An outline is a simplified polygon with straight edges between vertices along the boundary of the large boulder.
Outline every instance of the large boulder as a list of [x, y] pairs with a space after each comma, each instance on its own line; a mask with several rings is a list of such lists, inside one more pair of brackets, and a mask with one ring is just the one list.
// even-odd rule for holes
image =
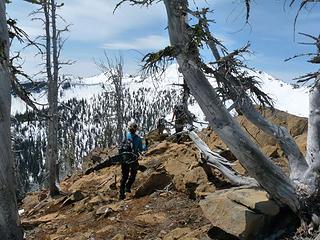
[[199, 166], [198, 166], [186, 172], [186, 173], [183, 178], [183, 188], [184, 186], [186, 192], [189, 196], [189, 198], [194, 199], [198, 197], [200, 197], [204, 194], [214, 192], [215, 188], [213, 184], [212, 184], [208, 181], [207, 176], [203, 168]]
[[[203, 167], [199, 162], [199, 157], [198, 151], [192, 143], [185, 143], [183, 144], [172, 144], [167, 151], [167, 155], [163, 155], [165, 158], [163, 162], [163, 166], [167, 173], [173, 177], [172, 181], [174, 186], [176, 190], [187, 193], [191, 199], [203, 196], [215, 191], [215, 186], [208, 179], [207, 173]], [[210, 172], [211, 170], [209, 166]]]
[[204, 200], [200, 200], [200, 206], [206, 218], [216, 227], [220, 228], [225, 232], [241, 239], [258, 239], [267, 232], [272, 223], [278, 216], [280, 210], [276, 203], [269, 199], [266, 192], [258, 189], [250, 188], [233, 188], [228, 190], [221, 190], [211, 194]]
[[296, 137], [295, 136], [295, 140], [299, 147], [300, 151], [304, 154], [306, 153], [307, 147], [307, 133], [305, 133], [303, 134]]
[[261, 213], [270, 216], [275, 216], [279, 213], [280, 209], [278, 205], [273, 201], [269, 199], [267, 194], [265, 191], [261, 190], [254, 189], [250, 189], [244, 188], [246, 189], [241, 189], [234, 191], [232, 191], [227, 195], [229, 199], [235, 202], [245, 206], [250, 209], [258, 213]]
[[135, 197], [141, 197], [152, 194], [154, 192], [158, 190], [162, 190], [172, 182], [172, 177], [165, 172], [155, 172], [151, 174], [148, 179], [139, 186], [135, 194]]

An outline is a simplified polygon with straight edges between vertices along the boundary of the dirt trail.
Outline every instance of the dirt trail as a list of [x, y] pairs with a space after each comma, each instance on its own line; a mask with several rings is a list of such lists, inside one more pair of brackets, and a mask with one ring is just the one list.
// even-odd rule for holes
[[[178, 191], [172, 181], [162, 190], [151, 190], [152, 193], [142, 197], [136, 198], [134, 193], [143, 186], [152, 175], [163, 174], [175, 178], [175, 172], [186, 171], [197, 161], [195, 148], [190, 149], [191, 143], [180, 144], [168, 143], [155, 145], [140, 162], [149, 168], [143, 173], [139, 172], [132, 193], [127, 194], [126, 200], [118, 201], [118, 191], [121, 171], [120, 166], [113, 166], [88, 175], [76, 174], [61, 183], [63, 190], [70, 195], [53, 199], [46, 199], [39, 201], [45, 196], [45, 192], [29, 194], [21, 207], [26, 211], [22, 216], [22, 223], [26, 230], [27, 239], [113, 239], [122, 239], [123, 235], [127, 239], [208, 239], [207, 232], [210, 228], [210, 224], [203, 216], [197, 200], [190, 199], [188, 191]], [[173, 171], [172, 176], [165, 170]], [[152, 183], [147, 188], [154, 188]], [[105, 154], [100, 150], [100, 155]]]
[[[162, 239], [169, 240], [178, 239], [182, 240], [193, 239], [210, 239], [208, 232], [212, 226], [204, 217], [198, 203], [200, 199], [217, 190], [230, 187], [229, 182], [222, 177], [220, 173], [213, 169], [208, 169], [199, 162], [200, 156], [193, 143], [186, 141], [180, 145], [165, 140], [159, 142], [155, 141], [145, 156], [140, 159], [140, 163], [147, 167], [146, 172], [138, 172], [137, 179], [133, 186], [133, 192], [127, 195], [126, 201], [118, 201], [118, 192], [121, 175], [120, 166], [114, 166], [86, 175], [80, 172], [76, 173], [61, 183], [61, 188], [68, 194], [55, 199], [46, 198], [47, 192], [29, 193], [20, 207], [24, 212], [21, 217], [22, 223], [28, 240], [48, 239], [53, 240], [72, 239], [76, 240], [95, 239]], [[265, 153], [281, 167], [286, 171], [287, 163], [281, 151], [275, 141], [248, 123], [241, 115], [237, 120], [262, 148]], [[278, 111], [274, 113], [266, 112], [267, 116], [277, 123], [287, 127], [297, 141], [301, 150], [305, 152], [306, 132], [306, 120]], [[242, 174], [246, 173], [239, 162], [213, 132], [209, 129], [205, 129], [198, 134], [212, 149], [219, 151], [225, 157], [234, 163], [233, 168]], [[105, 159], [109, 155], [115, 154], [115, 150], [95, 149], [86, 159], [84, 168], [91, 166], [92, 162]]]

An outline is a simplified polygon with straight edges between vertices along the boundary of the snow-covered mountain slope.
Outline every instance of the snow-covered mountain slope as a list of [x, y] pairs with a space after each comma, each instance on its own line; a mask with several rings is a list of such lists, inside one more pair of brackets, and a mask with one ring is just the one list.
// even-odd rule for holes
[[309, 87], [297, 87], [297, 85], [293, 85], [285, 83], [280, 80], [275, 78], [264, 72], [255, 72], [249, 71], [249, 74], [257, 76], [261, 83], [261, 89], [271, 97], [274, 101], [274, 106], [275, 108], [289, 113], [295, 115], [302, 117], [308, 117], [309, 105], [308, 106], [309, 92]]
[[[178, 90], [179, 88], [171, 84], [182, 83], [182, 78], [178, 75], [177, 65], [173, 64], [167, 70], [161, 79], [155, 80], [150, 77], [143, 80], [140, 76], [125, 76], [123, 80], [123, 84], [126, 89], [131, 93], [139, 91], [139, 89], [148, 89], [147, 96], [146, 95], [147, 100], [155, 99], [160, 91], [167, 90]], [[82, 99], [89, 101], [101, 94], [107, 90], [112, 91], [113, 87], [112, 84], [108, 83], [108, 77], [102, 74], [96, 76], [83, 79], [71, 79], [70, 82], [71, 87], [66, 89], [60, 89], [60, 97], [59, 101], [62, 102], [75, 98], [79, 100]], [[26, 104], [22, 100], [17, 97], [12, 97], [12, 106], [11, 110], [12, 114], [25, 112], [26, 108]], [[32, 94], [33, 98], [39, 103], [44, 104], [47, 102], [45, 91], [40, 92]]]
[[[281, 81], [271, 76], [264, 72], [257, 72], [249, 71], [249, 74], [257, 77], [261, 83], [261, 89], [272, 97], [275, 104], [275, 108], [298, 116], [307, 117], [308, 115], [308, 93], [309, 89], [306, 87], [297, 88], [290, 84]], [[143, 88], [149, 89], [146, 97], [148, 100], [155, 99], [159, 91], [166, 90], [171, 90], [178, 91], [180, 88], [172, 84], [183, 83], [182, 75], [178, 72], [178, 68], [176, 64], [171, 64], [160, 80], [155, 80], [150, 77], [142, 80], [140, 76], [133, 77], [131, 76], [125, 76], [124, 80], [124, 85], [131, 93]], [[71, 82], [71, 87], [60, 91], [60, 101], [62, 102], [74, 98], [79, 99], [84, 99], [90, 102], [95, 97], [104, 92], [103, 86], [107, 89], [112, 90], [112, 85], [107, 84], [107, 77], [103, 74], [101, 74], [96, 76], [84, 79], [73, 79]], [[26, 105], [19, 98], [15, 97], [12, 100], [12, 114], [24, 112], [26, 109]], [[36, 101], [42, 103], [46, 103], [46, 94], [43, 92], [33, 94]], [[190, 106], [194, 114], [200, 118], [204, 117], [199, 107], [196, 105], [194, 106]], [[214, 79], [210, 79], [213, 86], [215, 86]]]

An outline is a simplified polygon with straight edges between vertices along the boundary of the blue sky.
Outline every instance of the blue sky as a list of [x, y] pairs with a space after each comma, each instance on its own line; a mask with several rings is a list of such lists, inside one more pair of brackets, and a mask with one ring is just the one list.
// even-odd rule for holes
[[[103, 51], [106, 50], [109, 56], [122, 55], [125, 62], [125, 73], [134, 74], [138, 72], [141, 58], [146, 53], [160, 49], [169, 44], [166, 27], [167, 23], [165, 9], [162, 2], [148, 8], [133, 7], [128, 5], [123, 5], [113, 14], [112, 12], [117, 0], [64, 0], [64, 6], [60, 13], [68, 23], [72, 24], [70, 33], [65, 34], [68, 39], [63, 52], [63, 58], [77, 61], [74, 65], [63, 68], [63, 72], [85, 77], [92, 76], [100, 72], [93, 60], [103, 59]], [[307, 72], [317, 70], [316, 66], [307, 63], [303, 58], [284, 63], [284, 59], [303, 52], [313, 51], [312, 47], [297, 44], [302, 41], [308, 41], [308, 39], [301, 38], [297, 33], [294, 37], [293, 24], [294, 18], [297, 10], [297, 6], [290, 8], [284, 5], [284, 0], [254, 0], [251, 9], [250, 25], [245, 25], [245, 9], [242, 0], [213, 0], [206, 4], [204, 0], [196, 0], [198, 6], [210, 6], [214, 11], [211, 17], [217, 22], [211, 26], [212, 33], [223, 41], [228, 48], [232, 50], [245, 45], [249, 40], [254, 54], [249, 56], [247, 62], [250, 66], [255, 67], [287, 82], [292, 82], [292, 78]], [[36, 6], [26, 3], [21, 0], [13, 0], [7, 10], [9, 16], [18, 20], [18, 23], [32, 38], [42, 33], [40, 23], [31, 21], [30, 12], [36, 9]], [[297, 22], [297, 31], [315, 35], [320, 34], [320, 3], [303, 10]], [[24, 67], [29, 74], [39, 72], [41, 60], [35, 56], [33, 50], [24, 50]], [[16, 43], [11, 50], [20, 48]], [[209, 55], [205, 54], [207, 60], [211, 60]]]

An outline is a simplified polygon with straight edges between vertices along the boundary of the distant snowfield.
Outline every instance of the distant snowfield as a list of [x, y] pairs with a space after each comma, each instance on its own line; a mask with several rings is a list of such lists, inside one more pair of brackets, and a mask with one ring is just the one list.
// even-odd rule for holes
[[[299, 88], [295, 88], [291, 85], [276, 79], [264, 72], [256, 72], [250, 71], [250, 74], [256, 75], [261, 82], [261, 89], [274, 99], [275, 108], [302, 117], [308, 117], [308, 88], [304, 87]], [[179, 90], [177, 86], [171, 85], [175, 83], [182, 83], [183, 79], [176, 64], [172, 64], [166, 71], [161, 81], [157, 81], [147, 78], [143, 80], [139, 77], [133, 77], [125, 76], [123, 81], [125, 88], [132, 92], [137, 91], [141, 88], [147, 88], [149, 89], [147, 98], [152, 99], [157, 91], [174, 89]], [[90, 100], [105, 91], [103, 87], [104, 85], [106, 89], [112, 90], [112, 86], [106, 83], [108, 78], [103, 74], [101, 74], [96, 76], [80, 80], [76, 79], [71, 81], [71, 88], [60, 91], [60, 101], [62, 102], [72, 98], [81, 99], [86, 99], [90, 104]], [[18, 98], [14, 97], [12, 99], [12, 114], [26, 112], [26, 104]], [[204, 117], [202, 112], [199, 106], [196, 103], [194, 106], [190, 106], [190, 110], [197, 116], [199, 121], [203, 121]], [[33, 96], [36, 101], [41, 103], [45, 103], [47, 102], [45, 93], [36, 93]], [[211, 84], [214, 85], [214, 79], [210, 79]]]
[[309, 105], [309, 88], [307, 87], [294, 88], [292, 85], [288, 84], [274, 78], [266, 73], [262, 72], [261, 74], [257, 73], [256, 74], [259, 78], [261, 82], [261, 89], [270, 96], [274, 100], [274, 104], [275, 108], [289, 113], [295, 115], [303, 117], [308, 117]]

